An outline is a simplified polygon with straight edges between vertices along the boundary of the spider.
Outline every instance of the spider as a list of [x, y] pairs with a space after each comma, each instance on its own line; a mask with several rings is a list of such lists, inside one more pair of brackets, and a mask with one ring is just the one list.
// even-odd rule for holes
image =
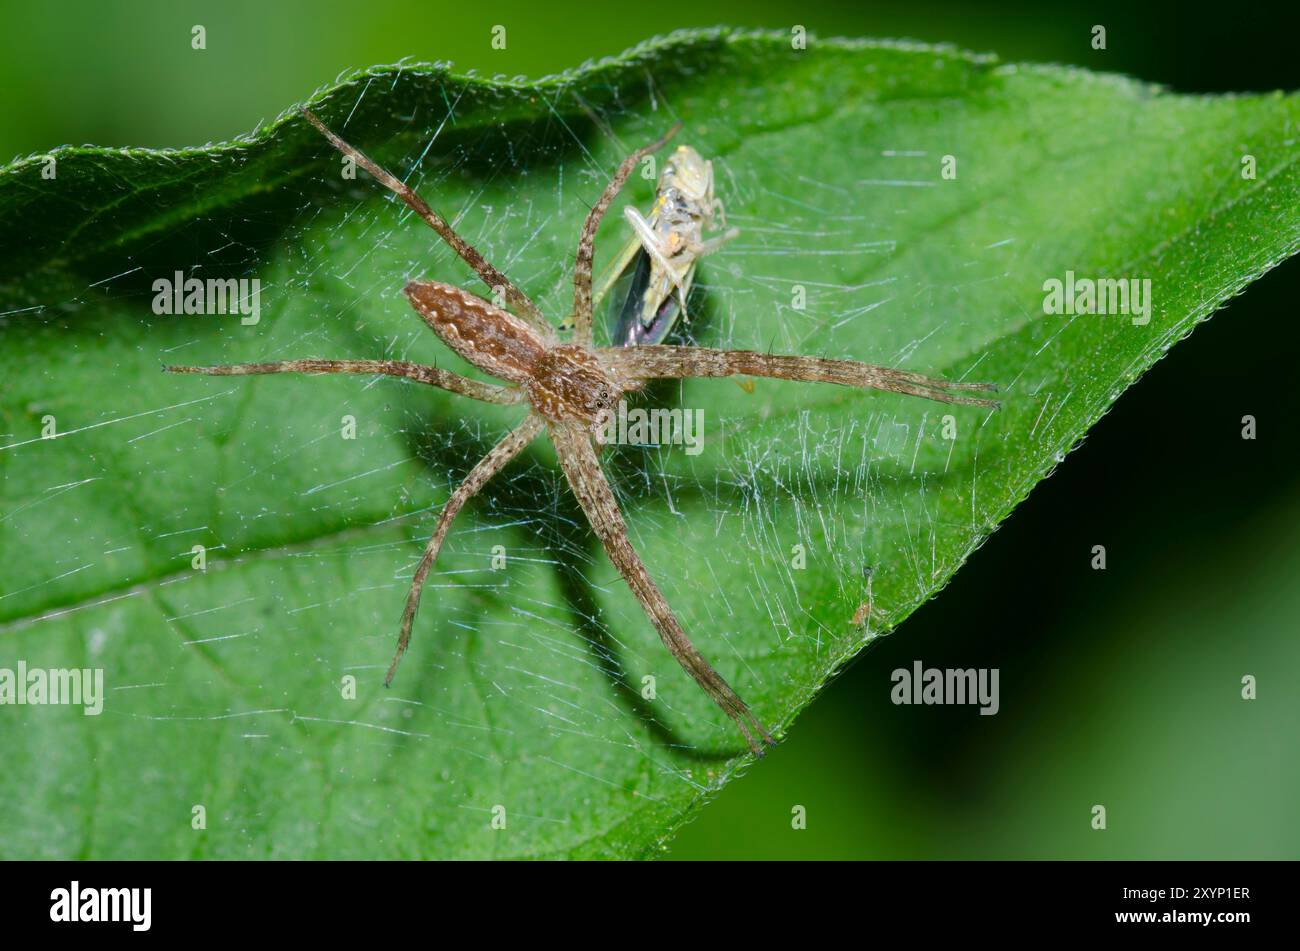
[[571, 336], [563, 340], [526, 294], [465, 241], [416, 192], [331, 131], [310, 110], [302, 114], [325, 138], [409, 206], [470, 266], [505, 305], [501, 308], [459, 287], [432, 281], [410, 281], [403, 290], [416, 312], [444, 343], [476, 368], [502, 381], [504, 385], [480, 381], [430, 366], [401, 361], [308, 359], [218, 366], [167, 366], [167, 372], [220, 375], [291, 373], [379, 374], [405, 378], [489, 403], [527, 405], [528, 414], [475, 465], [446, 502], [413, 576], [400, 624], [396, 652], [384, 681], [390, 686], [409, 643], [423, 588], [457, 512], [545, 429], [552, 443], [564, 474], [591, 527], [673, 657], [735, 723], [756, 756], [774, 740], [746, 704], [691, 643], [673, 611], [630, 542], [622, 514], [599, 461], [599, 426], [625, 393], [641, 390], [650, 380], [743, 375], [879, 389], [948, 403], [997, 408], [997, 401], [963, 394], [997, 389], [992, 384], [952, 383], [908, 372], [847, 360], [682, 346], [594, 347], [592, 325], [592, 273], [595, 234], [607, 209], [642, 158], [661, 148], [680, 129], [680, 123], [624, 160], [585, 219], [576, 252]]

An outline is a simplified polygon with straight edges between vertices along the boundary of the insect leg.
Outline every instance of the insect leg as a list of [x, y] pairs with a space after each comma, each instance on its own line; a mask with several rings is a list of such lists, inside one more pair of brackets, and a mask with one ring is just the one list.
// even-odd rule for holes
[[[686, 305], [686, 287], [683, 274], [673, 265], [663, 247], [663, 242], [652, 226], [635, 207], [627, 207], [624, 212], [625, 218], [633, 229], [640, 243], [657, 267], [669, 280], [677, 291], [682, 316], [689, 320]], [[693, 265], [693, 261], [688, 261], [684, 270], [689, 270]]]
[[633, 229], [641, 245], [656, 263], [665, 271], [674, 277], [674, 283], [678, 283], [673, 266], [664, 250], [661, 238], [654, 230], [651, 224], [635, 207], [630, 206], [624, 209], [624, 217]]
[[702, 242], [689, 244], [687, 247], [689, 251], [697, 256], [705, 256], [716, 252], [722, 245], [740, 235], [739, 229], [732, 228], [723, 234]]

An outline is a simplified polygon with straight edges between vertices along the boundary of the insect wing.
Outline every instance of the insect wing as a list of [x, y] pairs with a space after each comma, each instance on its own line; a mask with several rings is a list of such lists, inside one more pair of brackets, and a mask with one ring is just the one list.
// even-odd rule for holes
[[[639, 249], [628, 268], [615, 286], [609, 312], [612, 342], [618, 346], [653, 345], [661, 343], [671, 334], [681, 313], [680, 298], [672, 281], [644, 249]], [[692, 283], [695, 269], [693, 263], [683, 277], [683, 295], [688, 294]]]

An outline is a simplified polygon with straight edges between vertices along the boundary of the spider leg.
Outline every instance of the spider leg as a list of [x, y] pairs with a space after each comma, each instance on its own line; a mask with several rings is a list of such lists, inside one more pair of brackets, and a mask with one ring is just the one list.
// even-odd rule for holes
[[746, 376], [829, 383], [860, 388], [871, 388], [921, 397], [941, 402], [998, 409], [1001, 404], [995, 400], [960, 395], [966, 392], [993, 392], [998, 388], [993, 384], [951, 382], [910, 372], [853, 361], [797, 356], [764, 354], [752, 351], [654, 345], [625, 348], [601, 348], [598, 352], [607, 368], [624, 379]]
[[666, 646], [681, 665], [709, 695], [736, 723], [754, 754], [762, 756], [762, 747], [755, 739], [754, 732], [769, 745], [775, 741], [742, 700], [690, 642], [666, 600], [649, 574], [630, 542], [625, 524], [612, 491], [602, 471], [589, 434], [582, 426], [570, 423], [551, 423], [549, 430], [559, 460], [578, 501], [611, 560], [635, 595]]
[[594, 256], [594, 238], [599, 225], [608, 207], [623, 186], [638, 162], [645, 156], [661, 148], [681, 128], [678, 122], [656, 141], [635, 151], [625, 159], [586, 218], [580, 237], [575, 261], [573, 318], [575, 327], [573, 342], [590, 347], [592, 343], [592, 267]]
[[402, 619], [396, 652], [385, 679], [385, 687], [390, 685], [409, 643], [414, 619], [420, 602], [423, 587], [453, 520], [464, 505], [473, 496], [541, 431], [543, 424], [541, 417], [531, 414], [492, 448], [472, 469], [452, 494], [444, 506], [413, 577]]
[[486, 402], [512, 405], [524, 399], [522, 391], [474, 380], [426, 365], [389, 360], [337, 360], [304, 359], [289, 361], [210, 366], [164, 366], [164, 372], [215, 375], [252, 375], [299, 372], [310, 374], [339, 373], [389, 375], [413, 380]]
[[302, 109], [303, 114], [325, 137], [338, 150], [351, 158], [419, 215], [480, 277], [492, 289], [501, 289], [510, 308], [549, 336], [551, 331], [549, 326], [531, 299], [514, 285], [507, 276], [486, 260], [478, 250], [468, 243], [410, 187], [374, 162], [362, 152], [339, 137], [324, 125], [310, 110]]

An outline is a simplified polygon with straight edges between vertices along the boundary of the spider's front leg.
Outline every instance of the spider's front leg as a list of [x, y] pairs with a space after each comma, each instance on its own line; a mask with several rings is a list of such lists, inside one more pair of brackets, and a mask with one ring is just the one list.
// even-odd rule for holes
[[745, 376], [828, 383], [859, 388], [871, 388], [921, 397], [941, 402], [997, 409], [1001, 406], [997, 400], [963, 395], [968, 392], [995, 392], [995, 384], [952, 382], [906, 371], [853, 361], [791, 355], [774, 355], [750, 351], [652, 345], [628, 348], [602, 348], [598, 351], [603, 365], [617, 377], [628, 381], [667, 378]]
[[768, 732], [743, 701], [690, 642], [668, 603], [648, 572], [629, 540], [626, 526], [612, 491], [600, 467], [589, 428], [584, 423], [552, 420], [549, 424], [549, 432], [560, 462], [574, 494], [611, 560], [637, 598], [665, 645], [682, 666], [723, 710], [734, 720], [755, 755], [762, 756], [763, 750], [755, 735], [768, 744], [775, 744]]
[[401, 622], [397, 649], [385, 679], [385, 687], [390, 685], [410, 640], [413, 622], [420, 603], [423, 587], [453, 520], [464, 505], [498, 472], [533, 440], [543, 427], [541, 417], [531, 414], [478, 462], [451, 495], [440, 514], [437, 524], [414, 574]]

